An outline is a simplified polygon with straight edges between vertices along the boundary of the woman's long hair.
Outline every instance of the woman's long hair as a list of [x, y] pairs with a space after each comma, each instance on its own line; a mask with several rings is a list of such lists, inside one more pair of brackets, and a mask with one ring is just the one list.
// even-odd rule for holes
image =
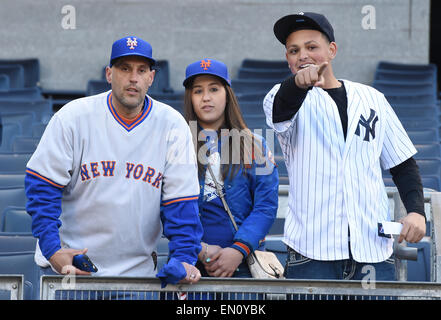
[[[254, 159], [258, 163], [263, 163], [262, 144], [261, 140], [254, 136], [246, 124], [243, 117], [236, 97], [232, 88], [223, 81], [221, 81], [225, 89], [226, 95], [225, 119], [224, 123], [218, 131], [217, 134], [218, 139], [229, 139], [227, 144], [224, 140], [221, 149], [221, 174], [224, 181], [228, 175], [231, 180], [237, 173], [241, 167], [245, 175], [248, 168], [251, 168]], [[185, 91], [184, 102], [184, 117], [188, 123], [197, 122], [198, 119], [193, 107], [192, 100], [192, 89], [194, 80], [188, 85]], [[199, 152], [201, 148], [207, 141], [199, 141], [198, 137], [202, 128], [197, 124], [197, 130], [192, 130], [193, 137], [198, 165], [198, 173], [200, 178], [205, 172], [204, 167], [204, 163], [201, 163]], [[237, 150], [232, 149], [238, 144], [234, 137], [237, 133], [240, 142], [239, 159], [237, 159]], [[229, 161], [224, 161], [226, 155]], [[204, 157], [209, 156], [204, 153]]]

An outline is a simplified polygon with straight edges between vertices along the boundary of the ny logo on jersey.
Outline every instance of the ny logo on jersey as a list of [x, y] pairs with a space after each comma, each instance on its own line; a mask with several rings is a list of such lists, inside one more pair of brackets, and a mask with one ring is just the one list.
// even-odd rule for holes
[[364, 127], [365, 127], [366, 130], [365, 135], [363, 140], [369, 142], [369, 136], [372, 135], [372, 139], [375, 139], [375, 127], [376, 123], [378, 120], [378, 116], [376, 116], [376, 112], [372, 109], [370, 109], [370, 115], [368, 119], [366, 120], [363, 115], [360, 115], [360, 119], [357, 125], [357, 127], [355, 133], [356, 135], [360, 136], [360, 125]]
[[129, 48], [129, 49], [133, 50], [137, 45], [137, 40], [138, 39], [134, 38], [133, 39], [129, 37], [128, 39], [127, 37], [127, 45]]
[[200, 63], [200, 67], [204, 70], [208, 70], [208, 69], [211, 65], [211, 60], [209, 59], [205, 60], [202, 60]]

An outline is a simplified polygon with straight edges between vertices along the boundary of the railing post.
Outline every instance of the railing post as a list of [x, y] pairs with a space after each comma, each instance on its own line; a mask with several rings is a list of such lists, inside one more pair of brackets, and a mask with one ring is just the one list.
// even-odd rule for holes
[[[394, 221], [398, 222], [407, 215], [407, 212], [402, 202], [398, 191], [393, 193], [394, 209]], [[397, 259], [396, 257], [395, 261], [395, 265], [396, 271], [397, 281], [407, 281], [407, 261], [402, 259]], [[400, 245], [405, 246], [406, 246], [406, 244], [404, 240]], [[396, 237], [394, 237], [394, 241], [396, 241], [399, 239]], [[398, 243], [394, 243], [394, 245], [398, 245]]]
[[435, 269], [433, 273], [435, 279], [431, 280], [435, 282], [441, 283], [441, 192], [433, 192], [431, 195], [431, 206], [432, 210], [431, 215], [433, 227], [433, 243], [435, 247], [433, 250], [432, 258], [434, 259], [434, 263], [432, 265]]

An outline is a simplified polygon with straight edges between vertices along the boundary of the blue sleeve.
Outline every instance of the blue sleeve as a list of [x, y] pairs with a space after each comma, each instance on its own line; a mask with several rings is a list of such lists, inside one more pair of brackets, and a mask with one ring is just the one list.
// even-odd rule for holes
[[261, 165], [255, 164], [252, 173], [249, 175], [251, 180], [250, 188], [252, 189], [253, 201], [253, 206], [252, 210], [242, 223], [235, 235], [232, 247], [240, 251], [245, 257], [251, 252], [259, 248], [261, 244], [264, 240], [276, 218], [278, 206], [278, 199], [279, 179], [277, 167], [274, 163], [270, 150], [268, 150], [263, 139], [263, 146], [266, 159], [265, 163]]
[[201, 240], [203, 232], [198, 213], [198, 204], [197, 200], [198, 196], [193, 197], [179, 199], [170, 200], [163, 204], [161, 210], [161, 217], [164, 230], [164, 235], [169, 239], [169, 261], [159, 272], [156, 276], [161, 279], [163, 288], [168, 283], [175, 284], [186, 276], [186, 271], [182, 264], [182, 261], [192, 265], [196, 264], [198, 255], [201, 249]]
[[59, 218], [61, 213], [61, 203], [63, 188], [57, 187], [48, 180], [46, 181], [34, 171], [27, 169], [25, 179], [25, 188], [27, 199], [26, 209], [32, 218], [32, 232], [34, 236], [39, 239], [39, 246], [44, 257], [49, 260], [52, 255], [61, 248], [60, 243], [59, 231], [58, 230], [61, 225]]

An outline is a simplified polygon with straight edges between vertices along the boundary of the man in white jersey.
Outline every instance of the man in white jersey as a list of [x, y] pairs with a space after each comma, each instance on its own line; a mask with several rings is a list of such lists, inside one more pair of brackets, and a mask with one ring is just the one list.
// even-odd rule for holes
[[[97, 276], [111, 276], [160, 277], [162, 284], [182, 282], [193, 283], [200, 279], [200, 272], [194, 265], [201, 249], [200, 244], [202, 229], [199, 221], [197, 201], [199, 193], [196, 163], [190, 130], [183, 117], [171, 107], [153, 99], [146, 94], [154, 79], [152, 49], [149, 43], [137, 37], [125, 37], [113, 43], [110, 64], [106, 69], [106, 77], [113, 90], [104, 93], [72, 101], [59, 110], [50, 121], [35, 152], [27, 164], [26, 177], [27, 211], [32, 217], [32, 228], [34, 236], [38, 238], [36, 261], [42, 267], [50, 266], [60, 274], [72, 269], [77, 274], [91, 274], [71, 267], [74, 255], [86, 253], [98, 269]], [[158, 273], [155, 251], [162, 233], [169, 239], [169, 261]]]
[[277, 38], [286, 48], [286, 59], [293, 75], [273, 88], [265, 97], [263, 105], [268, 125], [274, 129], [281, 145], [289, 176], [289, 206], [284, 229], [284, 241], [288, 247], [286, 274], [288, 278], [339, 279], [363, 279], [363, 265], [370, 264], [376, 268], [376, 280], [395, 280], [395, 269], [391, 257], [393, 252], [392, 239], [378, 236], [378, 222], [390, 221], [388, 198], [382, 178], [382, 169], [390, 169], [408, 214], [401, 222], [403, 226], [399, 241], [417, 242], [425, 235], [424, 199], [421, 180], [416, 162], [412, 157], [416, 151], [397, 117], [382, 93], [368, 86], [345, 80], [337, 80], [333, 73], [332, 62], [337, 52], [333, 29], [328, 20], [321, 14], [306, 12], [285, 16], [274, 24], [274, 32]]

